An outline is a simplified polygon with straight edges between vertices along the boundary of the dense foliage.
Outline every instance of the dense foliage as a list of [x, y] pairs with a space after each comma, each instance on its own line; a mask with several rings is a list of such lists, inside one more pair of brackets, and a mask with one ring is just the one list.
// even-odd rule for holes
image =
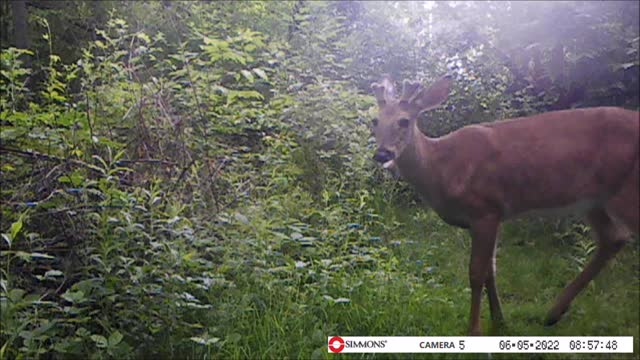
[[[424, 132], [439, 136], [467, 124], [574, 107], [613, 105], [636, 109], [640, 106], [638, 2], [223, 2], [152, 2], [17, 1], [2, 3], [2, 31], [0, 123], [1, 180], [0, 359], [50, 357], [130, 358], [327, 357], [326, 340], [328, 335], [461, 335], [467, 314], [466, 233], [444, 225], [432, 212], [422, 209], [411, 191], [373, 164], [369, 122], [376, 107], [368, 86], [383, 74], [428, 82], [449, 71], [457, 81], [447, 106], [424, 116]], [[498, 281], [506, 293], [505, 310], [513, 335], [544, 334], [539, 319], [557, 291], [580, 270], [594, 248], [580, 223], [545, 223], [534, 221], [506, 227], [503, 236], [504, 277]], [[601, 281], [591, 286], [574, 307], [583, 309], [553, 331], [557, 335], [633, 335], [638, 350], [638, 248], [634, 243]]]

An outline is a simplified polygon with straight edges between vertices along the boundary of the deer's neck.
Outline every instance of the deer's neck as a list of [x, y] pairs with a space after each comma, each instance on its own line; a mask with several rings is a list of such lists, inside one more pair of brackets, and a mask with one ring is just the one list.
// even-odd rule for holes
[[426, 136], [418, 129], [416, 124], [412, 129], [410, 136], [411, 141], [407, 145], [403, 151], [396, 159], [396, 165], [402, 177], [416, 188], [416, 189], [429, 203], [432, 199], [430, 191], [434, 186], [434, 180], [432, 169], [433, 159], [437, 145], [438, 139], [433, 139]]

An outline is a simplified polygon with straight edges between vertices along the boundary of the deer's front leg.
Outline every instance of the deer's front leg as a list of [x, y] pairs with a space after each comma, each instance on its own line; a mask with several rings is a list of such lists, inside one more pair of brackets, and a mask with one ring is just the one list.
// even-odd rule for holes
[[498, 239], [494, 243], [494, 249], [492, 254], [485, 284], [487, 291], [492, 321], [492, 331], [495, 335], [504, 325], [504, 319], [496, 285], [496, 251]]
[[484, 219], [473, 222], [470, 230], [472, 239], [471, 256], [469, 268], [469, 276], [471, 291], [471, 307], [470, 316], [469, 335], [481, 335], [480, 314], [480, 310], [482, 291], [488, 276], [488, 272], [491, 267], [495, 249], [497, 231], [499, 222], [497, 217], [485, 217]]

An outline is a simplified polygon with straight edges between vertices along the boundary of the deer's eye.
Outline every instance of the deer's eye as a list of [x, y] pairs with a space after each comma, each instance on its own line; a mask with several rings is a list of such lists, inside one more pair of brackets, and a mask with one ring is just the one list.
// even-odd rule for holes
[[400, 127], [405, 128], [409, 126], [409, 119], [405, 118], [403, 118], [399, 120], [398, 123]]
[[371, 121], [371, 122], [374, 127], [378, 125], [378, 120], [377, 118], [373, 118]]

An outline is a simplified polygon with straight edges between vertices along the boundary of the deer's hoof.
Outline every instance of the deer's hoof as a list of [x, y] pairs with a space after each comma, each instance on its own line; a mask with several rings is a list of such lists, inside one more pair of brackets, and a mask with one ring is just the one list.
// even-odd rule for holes
[[497, 336], [502, 335], [508, 333], [508, 329], [506, 323], [502, 320], [497, 320], [492, 322], [491, 331], [491, 335], [493, 336]]
[[479, 328], [477, 329], [473, 329], [469, 330], [468, 335], [469, 336], [482, 336], [482, 332]]
[[550, 327], [556, 324], [568, 310], [568, 307], [559, 311], [554, 309], [551, 310], [547, 316], [544, 323], [544, 326]]
[[557, 317], [555, 318], [547, 316], [546, 320], [545, 318], [544, 326], [549, 327], [550, 327], [556, 324], [560, 319], [560, 317]]

